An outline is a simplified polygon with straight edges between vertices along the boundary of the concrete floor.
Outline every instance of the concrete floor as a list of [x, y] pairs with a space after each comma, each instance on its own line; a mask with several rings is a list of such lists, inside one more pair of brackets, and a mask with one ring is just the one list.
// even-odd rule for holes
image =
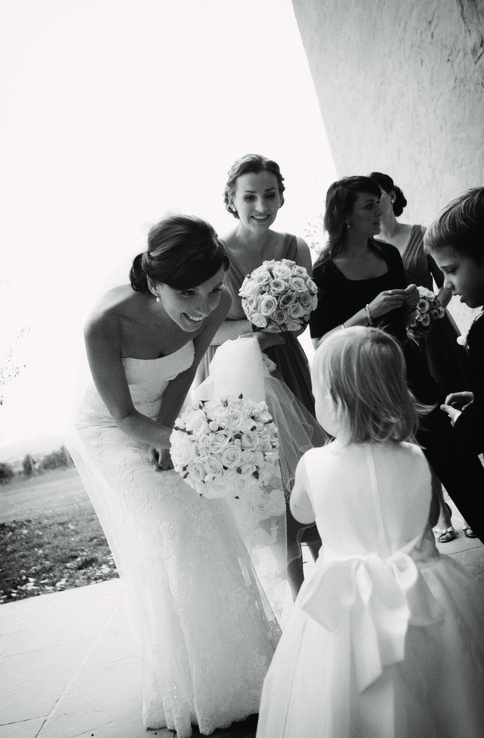
[[[170, 731], [144, 731], [141, 722], [141, 666], [136, 642], [130, 632], [125, 611], [124, 587], [121, 580], [112, 580], [104, 583], [0, 605], [0, 738], [145, 738], [149, 736], [174, 736]], [[484, 547], [477, 539], [467, 539], [459, 529], [458, 539], [450, 543], [438, 545], [441, 551], [450, 554], [462, 563], [484, 587]], [[250, 722], [212, 735], [216, 738], [255, 738], [255, 723]], [[463, 522], [457, 513], [452, 520], [458, 530]]]

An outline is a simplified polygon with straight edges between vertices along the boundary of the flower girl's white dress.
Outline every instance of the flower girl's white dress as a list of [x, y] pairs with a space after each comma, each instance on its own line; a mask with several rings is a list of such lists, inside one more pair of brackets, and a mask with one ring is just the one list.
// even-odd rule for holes
[[311, 500], [323, 546], [310, 578], [303, 585], [280, 641], [264, 685], [256, 738], [482, 738], [484, 734], [484, 596], [477, 583], [451, 557], [439, 555], [428, 523], [431, 482], [427, 463], [419, 447], [411, 444], [365, 444], [342, 447], [335, 442], [323, 448], [308, 451], [300, 463], [307, 480]]
[[[258, 712], [262, 683], [280, 634], [279, 627], [262, 592], [247, 552], [225, 501], [201, 498], [173, 471], [155, 472], [148, 462], [144, 444], [139, 444], [117, 428], [92, 384], [87, 390], [78, 413], [69, 447], [102, 525], [120, 573], [127, 583], [130, 611], [142, 650], [145, 727], [175, 729], [179, 738], [192, 736], [192, 723], [204, 734]], [[168, 382], [192, 365], [194, 345], [190, 342], [173, 354], [153, 360], [123, 359], [124, 369], [136, 409], [153, 418], [157, 416]]]

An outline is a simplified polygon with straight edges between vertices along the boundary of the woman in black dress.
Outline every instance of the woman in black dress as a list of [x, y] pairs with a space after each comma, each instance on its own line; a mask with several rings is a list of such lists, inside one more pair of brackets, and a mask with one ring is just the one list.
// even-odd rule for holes
[[[400, 341], [405, 356], [409, 386], [419, 401], [435, 408], [425, 417], [417, 437], [432, 468], [468, 523], [483, 541], [484, 529], [480, 512], [481, 497], [484, 486], [484, 470], [478, 459], [457, 446], [450, 427], [438, 407], [444, 399], [435, 381], [431, 376], [415, 344], [407, 339], [406, 327], [411, 320], [419, 297], [415, 284], [407, 286], [403, 264], [399, 251], [392, 245], [375, 241], [374, 237], [380, 232], [380, 187], [371, 178], [358, 176], [345, 178], [332, 184], [327, 193], [324, 222], [329, 238], [327, 247], [314, 265], [313, 278], [319, 289], [318, 306], [312, 315], [310, 326], [313, 342], [317, 345], [328, 332], [353, 325], [375, 325], [394, 335]], [[467, 480], [463, 484], [463, 469]]]

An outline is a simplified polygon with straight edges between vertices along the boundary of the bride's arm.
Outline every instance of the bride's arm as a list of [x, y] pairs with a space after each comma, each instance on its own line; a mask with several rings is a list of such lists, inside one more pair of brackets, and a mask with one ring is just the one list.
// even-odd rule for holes
[[195, 350], [194, 361], [189, 368], [170, 381], [163, 396], [163, 400], [158, 419], [158, 423], [171, 429], [178, 415], [192, 384], [201, 359], [211, 343], [217, 330], [222, 323], [230, 307], [231, 298], [227, 289], [223, 288], [219, 305], [209, 316], [201, 333], [196, 336], [193, 341]]
[[157, 420], [153, 420], [137, 411], [133, 404], [124, 371], [121, 355], [121, 344], [117, 320], [102, 313], [90, 320], [86, 327], [85, 334], [86, 345], [89, 363], [94, 382], [100, 395], [118, 428], [128, 435], [156, 449], [169, 449], [172, 426], [184, 401], [192, 382], [197, 367], [215, 332], [223, 320], [230, 306], [231, 299], [229, 293], [224, 289], [218, 306], [209, 316], [200, 334], [194, 338], [195, 357], [192, 366], [169, 383], [164, 395], [161, 410]]

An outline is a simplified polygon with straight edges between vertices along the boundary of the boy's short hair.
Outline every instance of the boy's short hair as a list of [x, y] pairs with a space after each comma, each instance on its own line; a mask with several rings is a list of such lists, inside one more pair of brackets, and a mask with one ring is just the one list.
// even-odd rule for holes
[[482, 261], [484, 254], [484, 186], [469, 190], [448, 204], [441, 214], [428, 228], [424, 237], [424, 246], [426, 251], [430, 253], [438, 251], [444, 247], [452, 247], [456, 252], [471, 258], [478, 263]]

